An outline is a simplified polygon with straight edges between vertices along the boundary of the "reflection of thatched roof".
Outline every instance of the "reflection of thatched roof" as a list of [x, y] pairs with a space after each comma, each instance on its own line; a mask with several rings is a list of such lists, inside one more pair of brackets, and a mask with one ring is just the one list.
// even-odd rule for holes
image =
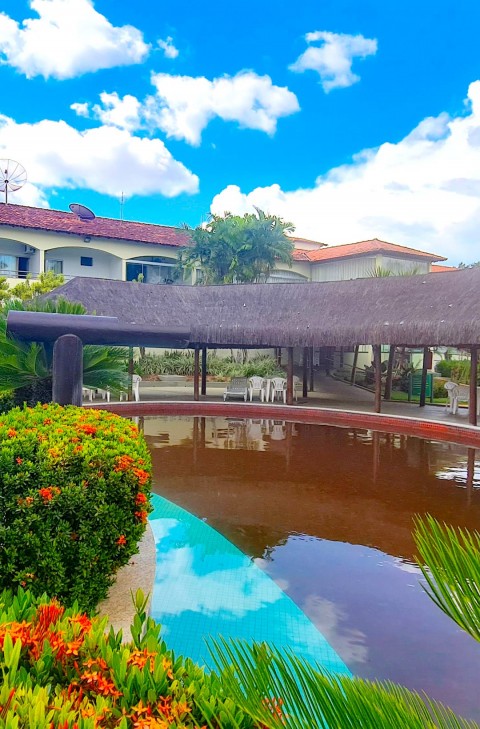
[[480, 344], [480, 268], [450, 272], [400, 277], [358, 279], [340, 282], [297, 284], [258, 284], [197, 287], [174, 285], [153, 285], [89, 278], [75, 278], [48, 296], [60, 295], [72, 301], [83, 303], [89, 312], [109, 316], [117, 316], [121, 323], [152, 327], [185, 327], [191, 331], [190, 342], [221, 346], [351, 346], [357, 344], [389, 344], [419, 346], [446, 346]]

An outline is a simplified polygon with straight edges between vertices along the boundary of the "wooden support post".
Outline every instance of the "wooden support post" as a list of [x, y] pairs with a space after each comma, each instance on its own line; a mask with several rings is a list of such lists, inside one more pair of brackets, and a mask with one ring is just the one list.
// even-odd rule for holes
[[134, 362], [133, 347], [128, 347], [128, 364], [127, 368], [128, 372], [128, 383], [127, 400], [132, 402], [133, 398], [133, 382], [134, 366]]
[[199, 384], [200, 364], [199, 360], [200, 360], [199, 356], [200, 352], [198, 348], [199, 347], [195, 347], [194, 352], [194, 400], [197, 401], [199, 400]]
[[381, 349], [381, 345], [373, 345], [374, 368], [375, 382], [374, 412], [379, 413], [381, 412]]
[[469, 405], [469, 423], [476, 426], [478, 422], [477, 417], [478, 398], [477, 397], [477, 379], [478, 357], [478, 349], [476, 346], [471, 348], [470, 384]]
[[287, 380], [286, 401], [287, 405], [293, 405], [293, 360], [294, 352], [293, 347], [287, 347]]
[[303, 393], [302, 391], [303, 398], [308, 398], [308, 366], [309, 348], [304, 346], [303, 351], [303, 358], [302, 362], [303, 366]]
[[314, 347], [311, 347], [309, 353], [309, 380], [310, 378], [309, 387], [309, 391], [312, 392], [314, 391]]
[[385, 388], [384, 395], [384, 400], [389, 400], [391, 396], [392, 386], [393, 367], [395, 354], [395, 349], [396, 349], [394, 345], [390, 345], [389, 350], [389, 354], [387, 368]]
[[83, 344], [81, 339], [75, 335], [67, 334], [59, 337], [55, 342], [53, 350], [53, 366], [52, 373], [53, 377], [52, 396], [53, 402], [63, 405], [70, 405], [82, 406], [82, 400], [83, 368]]
[[201, 352], [202, 352], [201, 367], [201, 395], [204, 396], [206, 395], [207, 375], [207, 347], [203, 345]]
[[419, 407], [425, 407], [426, 397], [427, 373], [429, 358], [429, 348], [424, 346], [423, 351], [422, 371], [420, 392]]
[[359, 345], [356, 345], [354, 351], [354, 356], [351, 375], [351, 381], [350, 383], [352, 386], [355, 385], [355, 380], [356, 372], [358, 357], [359, 349]]
[[276, 348], [276, 354], [277, 364], [280, 368], [281, 364], [282, 353], [282, 349], [281, 347], [277, 347], [279, 348]]

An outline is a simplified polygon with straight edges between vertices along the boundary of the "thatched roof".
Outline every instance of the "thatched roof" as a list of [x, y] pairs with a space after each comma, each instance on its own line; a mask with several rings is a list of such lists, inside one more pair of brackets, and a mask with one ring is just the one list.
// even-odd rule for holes
[[158, 327], [164, 331], [171, 327], [182, 327], [190, 331], [190, 342], [219, 346], [352, 346], [358, 344], [389, 344], [413, 346], [457, 346], [480, 345], [480, 268], [450, 272], [400, 277], [370, 278], [339, 282], [296, 284], [261, 284], [210, 286], [153, 285], [89, 278], [75, 278], [47, 297], [61, 296], [84, 305], [88, 312], [106, 316], [118, 316], [120, 323], [133, 324], [141, 331], [143, 327]]

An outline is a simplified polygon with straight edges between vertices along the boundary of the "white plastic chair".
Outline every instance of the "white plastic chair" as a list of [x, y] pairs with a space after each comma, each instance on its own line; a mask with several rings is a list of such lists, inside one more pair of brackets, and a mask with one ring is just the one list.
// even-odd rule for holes
[[92, 388], [83, 386], [82, 389], [82, 397], [84, 398], [88, 398], [89, 401], [92, 402], [94, 397], [94, 391]]
[[[449, 401], [447, 404], [446, 409], [453, 414], [457, 414], [458, 410], [459, 402], [464, 402], [469, 403], [470, 399], [470, 385], [461, 384], [451, 381], [447, 381], [444, 386], [447, 391]], [[477, 415], [480, 414], [480, 388], [477, 388]]]
[[298, 401], [298, 391], [302, 391], [303, 394], [303, 384], [299, 377], [295, 375], [293, 377], [293, 395], [296, 401]]
[[260, 396], [261, 402], [263, 402], [265, 398], [265, 378], [258, 376], [253, 376], [249, 378], [249, 393], [250, 401], [252, 401], [253, 395], [258, 392]]
[[274, 402], [276, 395], [279, 399], [283, 395], [283, 400], [286, 405], [286, 381], [284, 378], [276, 377], [271, 379], [270, 387], [271, 401]]
[[[137, 403], [140, 399], [139, 389], [140, 383], [143, 379], [138, 375], [133, 373], [132, 378], [132, 392], [135, 400]], [[124, 396], [127, 397], [127, 393], [121, 392], [119, 398], [121, 402]]]
[[104, 398], [107, 402], [111, 402], [110, 401], [111, 394], [109, 389], [98, 389], [97, 391], [102, 398], [103, 400]]

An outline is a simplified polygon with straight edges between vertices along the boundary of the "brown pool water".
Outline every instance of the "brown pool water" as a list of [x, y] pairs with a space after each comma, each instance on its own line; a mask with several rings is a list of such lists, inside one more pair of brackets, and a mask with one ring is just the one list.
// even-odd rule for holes
[[463, 446], [365, 430], [272, 421], [254, 421], [207, 417], [203, 418], [146, 417], [139, 419], [153, 456], [155, 491], [208, 522], [247, 554], [279, 584], [317, 626], [355, 675], [372, 679], [390, 679], [443, 701], [465, 717], [480, 720], [480, 703], [477, 686], [480, 675], [480, 646], [444, 616], [423, 592], [421, 574], [413, 562], [414, 546], [411, 534], [414, 515], [428, 513], [450, 524], [479, 530], [480, 526], [480, 462], [475, 463], [475, 451]]

